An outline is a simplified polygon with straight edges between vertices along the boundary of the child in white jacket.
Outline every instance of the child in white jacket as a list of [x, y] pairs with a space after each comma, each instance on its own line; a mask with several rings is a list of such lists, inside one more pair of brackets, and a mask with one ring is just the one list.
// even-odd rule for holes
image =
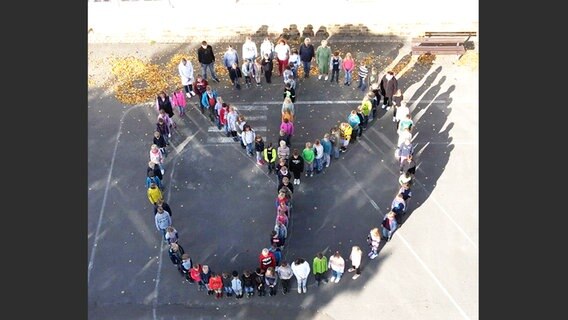
[[299, 294], [307, 292], [307, 279], [310, 273], [311, 269], [309, 263], [301, 258], [299, 258], [293, 262], [291, 268], [297, 280], [298, 286], [298, 292]]

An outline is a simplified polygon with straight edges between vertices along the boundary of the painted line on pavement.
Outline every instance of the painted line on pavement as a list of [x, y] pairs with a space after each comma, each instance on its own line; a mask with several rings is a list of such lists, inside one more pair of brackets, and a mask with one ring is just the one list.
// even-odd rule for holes
[[265, 121], [267, 120], [267, 116], [265, 115], [246, 115], [246, 120], [249, 121]]
[[208, 137], [207, 140], [207, 144], [234, 144], [239, 143], [237, 142], [239, 141], [235, 142], [232, 137]]
[[172, 142], [171, 144], [174, 148], [175, 152], [179, 154], [192, 139], [196, 136], [197, 132], [196, 131], [193, 135], [189, 136], [181, 143], [177, 146], [175, 146]]
[[[405, 245], [410, 251], [418, 261], [420, 264], [441, 289], [444, 294], [448, 297], [453, 305], [457, 308], [460, 313], [465, 319], [469, 319], [469, 318], [451, 295], [424, 262], [412, 248], [410, 244], [406, 240], [402, 234], [403, 230], [397, 230], [393, 236], [401, 239]], [[357, 180], [353, 176], [349, 171], [342, 161], [339, 166], [344, 170], [346, 174], [354, 180], [354, 183], [358, 189], [359, 188], [363, 195], [373, 204], [373, 200]], [[381, 217], [381, 222], [384, 218], [384, 214], [378, 205], [376, 209]], [[387, 171], [391, 171], [386, 164], [380, 163], [381, 166], [385, 167]]]
[[[225, 132], [225, 128], [219, 129], [215, 126], [210, 126], [209, 128], [208, 126], [207, 132], [216, 132], [223, 133]], [[267, 131], [267, 127], [265, 126], [255, 126], [253, 127], [252, 127], [255, 132], [263, 132]], [[248, 117], [245, 119], [250, 120]], [[232, 138], [231, 139], [232, 141]]]
[[438, 279], [428, 267], [426, 264], [418, 255], [412, 248], [405, 238], [401, 234], [400, 236], [398, 230], [394, 235], [401, 239], [406, 247], [409, 249], [413, 256], [417, 259], [420, 264], [426, 271], [434, 281], [440, 288], [454, 306], [457, 309], [464, 319], [470, 319], [465, 312], [459, 305], [453, 297]]
[[[230, 104], [236, 107], [239, 111], [267, 111], [268, 109], [268, 107], [262, 103], [252, 103], [255, 105], [246, 104], [248, 105], [241, 105], [234, 103], [236, 104]], [[274, 101], [275, 102], [271, 104], [277, 104], [282, 105], [282, 102], [278, 102]]]
[[119, 143], [122, 132], [122, 127], [124, 123], [124, 119], [129, 112], [145, 105], [139, 105], [131, 108], [126, 111], [122, 116], [120, 120], [120, 123], [111, 160], [103, 197], [97, 225], [95, 233], [93, 245], [88, 265], [88, 284], [89, 284], [91, 272], [94, 267], [95, 256], [100, 234], [100, 229], [102, 224], [108, 193], [110, 187], [113, 170]]
[[[358, 100], [322, 100], [302, 101], [298, 101], [294, 102], [294, 105], [303, 105], [322, 104], [326, 105], [327, 104], [357, 104], [361, 103], [362, 99]], [[419, 102], [419, 103], [440, 104], [445, 104], [448, 102], [445, 100], [408, 100], [407, 104]], [[257, 101], [252, 103], [252, 105], [259, 105], [263, 106], [268, 105], [282, 105], [282, 102], [276, 101]], [[243, 106], [239, 106], [238, 104], [233, 104], [240, 110], [252, 110], [253, 106], [247, 105], [243, 105], [248, 109], [242, 109]], [[266, 108], [261, 110], [267, 110]]]
[[466, 239], [476, 249], [478, 249], [478, 248], [477, 244], [473, 241], [463, 229], [452, 217], [437, 200], [426, 188], [423, 183], [422, 183], [417, 179], [415, 179], [416, 181], [420, 186], [428, 195], [428, 199], [432, 198], [432, 200], [440, 210], [450, 221]]
[[378, 206], [374, 200], [370, 200], [371, 205], [378, 211], [380, 211], [379, 207]]
[[[158, 267], [153, 295], [154, 297], [152, 310], [153, 312], [153, 320], [157, 320], [157, 315], [158, 299], [160, 279], [163, 259], [162, 256], [163, 256], [164, 248], [163, 239], [160, 234], [160, 252], [158, 258]], [[173, 164], [170, 174], [170, 186], [174, 174], [175, 168]], [[168, 187], [168, 192], [167, 201], [168, 205], [170, 203], [171, 193]], [[193, 136], [188, 138], [191, 139]]]

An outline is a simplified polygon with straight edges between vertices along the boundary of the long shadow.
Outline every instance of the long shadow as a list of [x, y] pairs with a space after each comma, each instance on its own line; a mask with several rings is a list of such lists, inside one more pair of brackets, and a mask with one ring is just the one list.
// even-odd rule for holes
[[[259, 319], [262, 314], [246, 300], [225, 299], [217, 301], [183, 281], [169, 260], [153, 224], [153, 218], [143, 185], [144, 170], [147, 160], [147, 149], [153, 129], [154, 110], [141, 107], [127, 113], [121, 128], [123, 134], [118, 145], [104, 219], [101, 227], [97, 258], [89, 290], [89, 318], [119, 319], [119, 313], [109, 314], [109, 310], [144, 309], [148, 319], [154, 310], [160, 319], [186, 315], [202, 318], [215, 318], [217, 307], [237, 310], [239, 318]], [[209, 264], [215, 272], [254, 269], [261, 248], [266, 247], [274, 217], [275, 180], [255, 166], [238, 145], [204, 147], [207, 122], [196, 109], [191, 109], [187, 121], [200, 132], [179, 155], [170, 155], [166, 176], [174, 223], [180, 234], [180, 243], [196, 262]], [[371, 141], [362, 140], [356, 143], [322, 175], [298, 188], [294, 196], [294, 214], [284, 258], [290, 261], [301, 256], [310, 262], [317, 251], [331, 252], [338, 249], [346, 259], [352, 245], [358, 245], [364, 250], [363, 275], [356, 281], [351, 280], [348, 272], [334, 291], [316, 289], [310, 276], [309, 291], [318, 295], [310, 308], [297, 308], [311, 296], [294, 294], [263, 299], [255, 297], [251, 302], [275, 309], [264, 313], [294, 319], [314, 318], [317, 309], [333, 301], [340, 292], [361, 290], [389, 256], [380, 256], [371, 262], [365, 257], [368, 250], [365, 238], [371, 227], [380, 225], [378, 219], [392, 199], [398, 168], [392, 156], [392, 150], [380, 143], [376, 133], [370, 129], [363, 135]], [[422, 191], [415, 187], [411, 209], [415, 210], [426, 201], [440, 176], [452, 150], [449, 146], [451, 125], [442, 131], [428, 130], [433, 124], [436, 129], [447, 121], [450, 90], [438, 96], [441, 82], [429, 89], [426, 83], [434, 81], [441, 69], [428, 77], [420, 89], [427, 91], [414, 107], [413, 115], [425, 110], [417, 123], [417, 143], [427, 145], [418, 156], [420, 172], [428, 170], [428, 184], [418, 177]], [[101, 88], [89, 89], [89, 102], [100, 109], [89, 113], [89, 184], [103, 185], [110, 165], [119, 120], [129, 107], [121, 106]], [[89, 234], [93, 233], [104, 193], [101, 187], [89, 194]], [[193, 53], [200, 44], [176, 45], [151, 57], [152, 63], [166, 63], [176, 52]], [[422, 79], [429, 70], [423, 66], [416, 66], [398, 82], [406, 88]], [[228, 90], [221, 77], [222, 84], [213, 84], [235, 102], [254, 101], [258, 94], [247, 95]], [[396, 58], [402, 45], [395, 43], [375, 50], [385, 61]], [[371, 151], [385, 159], [385, 164], [376, 170], [364, 170]], [[214, 45], [217, 64], [220, 65], [227, 42]], [[372, 126], [392, 127], [387, 119], [379, 119]], [[305, 141], [313, 141], [322, 131], [304, 135]], [[264, 89], [267, 97], [281, 91], [273, 87]], [[364, 193], [368, 194], [379, 206], [378, 213]], [[396, 139], [394, 131], [384, 133], [392, 142]], [[374, 181], [392, 180], [393, 184], [378, 184]], [[194, 64], [195, 74], [200, 74], [200, 67]], [[242, 43], [233, 43], [240, 53]], [[272, 118], [280, 112], [272, 109]], [[89, 251], [93, 244], [89, 236]], [[370, 149], [361, 147], [365, 142]], [[357, 47], [349, 43], [348, 49]]]
[[445, 76], [443, 76], [436, 85], [430, 88], [424, 95], [412, 110], [412, 114], [420, 116], [415, 124], [416, 128], [414, 135], [413, 143], [415, 147], [418, 168], [416, 176], [416, 183], [413, 189], [413, 196], [406, 215], [402, 219], [403, 222], [410, 218], [411, 214], [425, 202], [435, 188], [438, 180], [449, 161], [450, 155], [454, 148], [450, 132], [455, 123], [446, 123], [451, 110], [450, 105], [452, 102], [451, 93], [454, 89], [455, 85], [450, 86], [445, 92], [439, 93], [441, 84], [445, 81]]

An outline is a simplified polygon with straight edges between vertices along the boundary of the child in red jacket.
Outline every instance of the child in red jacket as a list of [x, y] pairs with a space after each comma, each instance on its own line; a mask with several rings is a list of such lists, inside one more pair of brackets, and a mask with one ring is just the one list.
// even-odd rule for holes
[[194, 282], [197, 282], [199, 286], [198, 287], [198, 291], [201, 291], [205, 289], [205, 285], [201, 278], [202, 268], [201, 264], [194, 264], [190, 271], [190, 276]]

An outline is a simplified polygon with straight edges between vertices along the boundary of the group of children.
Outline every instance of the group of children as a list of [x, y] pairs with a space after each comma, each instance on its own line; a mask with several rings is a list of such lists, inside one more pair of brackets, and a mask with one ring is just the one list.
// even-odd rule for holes
[[[208, 83], [200, 76], [190, 85], [180, 88], [170, 96], [161, 91], [156, 100], [158, 116], [151, 149], [146, 182], [148, 198], [154, 207], [155, 225], [169, 246], [168, 255], [182, 276], [191, 283], [197, 283], [199, 291], [206, 290], [217, 298], [234, 295], [238, 298], [253, 296], [257, 292], [259, 296], [276, 294], [278, 282], [282, 285], [283, 294], [289, 292], [291, 276], [295, 276], [298, 283], [298, 293], [305, 293], [307, 277], [311, 269], [319, 286], [321, 281], [328, 282], [326, 274], [331, 268], [333, 284], [339, 282], [344, 271], [345, 261], [337, 251], [327, 259], [321, 252], [315, 256], [311, 267], [304, 259], [297, 259], [290, 265], [282, 259], [282, 251], [286, 242], [294, 189], [294, 185], [299, 185], [303, 172], [307, 178], [322, 172], [331, 164], [331, 158], [338, 159], [341, 152], [346, 152], [349, 144], [356, 141], [373, 121], [382, 100], [382, 108], [388, 110], [394, 105], [393, 119], [399, 137], [395, 152], [400, 162], [399, 189], [391, 205], [391, 209], [381, 223], [382, 233], [377, 227], [371, 230], [367, 239], [371, 249], [368, 255], [370, 259], [377, 258], [380, 239], [390, 240], [408, 207], [416, 165], [413, 159], [412, 130], [413, 124], [408, 107], [403, 102], [394, 74], [390, 70], [379, 82], [374, 69], [371, 75], [372, 85], [359, 106], [348, 114], [345, 120], [312, 143], [307, 141], [303, 150], [295, 149], [290, 150], [294, 129], [297, 70], [299, 62], [285, 65], [281, 70], [285, 84], [281, 114], [280, 134], [277, 146], [269, 142], [265, 145], [261, 136], [257, 135], [237, 108], [226, 103]], [[256, 269], [250, 270], [215, 273], [208, 265], [194, 263], [179, 243], [177, 230], [172, 226], [172, 210], [163, 198], [164, 159], [167, 155], [167, 147], [176, 125], [172, 119], [175, 107], [182, 117], [186, 111], [186, 97], [190, 98], [199, 95], [199, 106], [203, 114], [207, 110], [211, 121], [242, 146], [250, 157], [255, 155], [258, 166], [267, 165], [268, 173], [278, 175], [275, 224], [270, 233], [270, 247], [262, 249]], [[260, 86], [260, 71], [264, 71], [266, 82], [270, 83], [272, 71], [272, 54], [264, 54], [262, 59], [247, 59], [240, 70], [229, 74], [234, 85], [239, 84], [240, 72], [245, 78], [245, 85], [250, 86], [252, 78]], [[345, 72], [345, 85], [351, 85], [351, 71], [356, 67], [349, 52], [343, 60], [337, 51], [330, 57], [331, 81], [339, 82], [339, 65]], [[353, 246], [349, 258], [351, 265], [348, 272], [356, 272], [352, 279], [359, 278], [362, 252], [359, 246]], [[359, 67], [359, 88], [365, 92], [368, 71], [362, 63]], [[229, 68], [238, 69], [232, 61]]]

